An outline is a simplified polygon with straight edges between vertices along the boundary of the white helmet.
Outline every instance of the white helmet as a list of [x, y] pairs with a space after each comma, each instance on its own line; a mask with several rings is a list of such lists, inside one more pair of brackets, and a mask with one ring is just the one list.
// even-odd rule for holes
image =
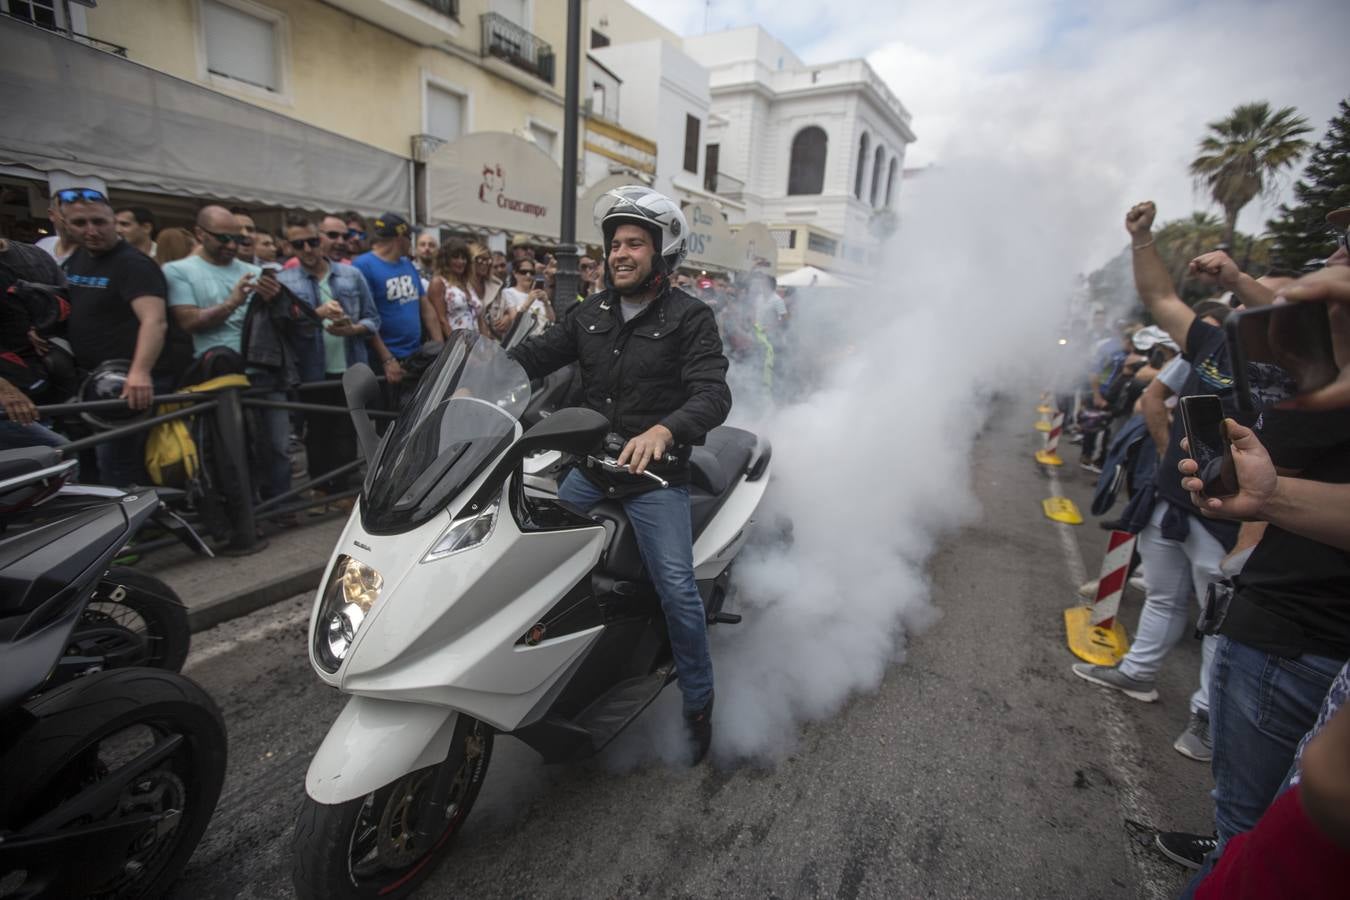
[[597, 201], [594, 211], [595, 222], [602, 234], [607, 249], [612, 240], [614, 231], [622, 223], [638, 224], [653, 232], [665, 264], [664, 273], [674, 272], [687, 255], [687, 222], [678, 204], [666, 196], [643, 185], [627, 185], [610, 190]]

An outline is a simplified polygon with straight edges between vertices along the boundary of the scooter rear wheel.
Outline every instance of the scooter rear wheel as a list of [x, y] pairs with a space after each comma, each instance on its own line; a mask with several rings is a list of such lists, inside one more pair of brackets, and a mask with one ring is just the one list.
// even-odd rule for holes
[[[298, 898], [402, 898], [411, 894], [449, 853], [455, 836], [470, 812], [485, 778], [493, 744], [493, 729], [477, 720], [460, 714], [445, 762], [413, 772], [366, 796], [336, 805], [323, 805], [306, 796], [296, 827], [293, 843], [293, 882]], [[422, 845], [414, 835], [415, 817], [442, 767], [451, 767], [454, 774], [446, 804], [446, 827], [430, 845]]]

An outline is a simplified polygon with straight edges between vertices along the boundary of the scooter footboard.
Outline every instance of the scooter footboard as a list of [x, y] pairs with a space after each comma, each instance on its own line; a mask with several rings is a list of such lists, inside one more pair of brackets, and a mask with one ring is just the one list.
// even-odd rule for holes
[[311, 798], [322, 804], [334, 805], [365, 796], [408, 773], [440, 762], [447, 756], [458, 716], [457, 711], [444, 707], [358, 696], [352, 697], [333, 724], [312, 760], [306, 776], [306, 791]]

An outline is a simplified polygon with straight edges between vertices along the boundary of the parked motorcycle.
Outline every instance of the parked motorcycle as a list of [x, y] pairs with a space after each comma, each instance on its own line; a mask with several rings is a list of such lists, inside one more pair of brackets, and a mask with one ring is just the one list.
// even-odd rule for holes
[[[380, 442], [365, 410], [379, 404], [374, 374], [361, 365], [348, 371], [344, 384], [369, 471], [358, 503], [335, 549], [311, 615], [308, 652], [318, 677], [351, 697], [311, 762], [294, 842], [294, 886], [300, 898], [406, 897], [446, 855], [483, 785], [496, 733], [512, 734], [553, 763], [588, 756], [602, 750], [676, 677], [663, 614], [621, 503], [606, 501], [585, 517], [557, 503], [555, 493], [526, 488], [521, 463], [533, 454], [560, 452], [615, 469], [614, 455], [599, 449], [610, 426], [605, 416], [589, 409], [563, 408], [525, 428], [519, 419], [532, 400], [527, 376], [496, 344], [461, 331], [450, 340], [405, 410]], [[723, 611], [733, 563], [749, 534], [769, 481], [770, 449], [750, 432], [725, 427], [714, 430], [690, 458], [695, 573], [710, 623], [735, 623], [740, 617]]]
[[[173, 671], [128, 664], [151, 662], [176, 669], [182, 656], [118, 624], [108, 609], [132, 608], [126, 601], [133, 592], [158, 591], [136, 574], [109, 568], [111, 562], [146, 523], [164, 517], [163, 501], [154, 490], [135, 493], [98, 489], [82, 492], [64, 482], [73, 464], [46, 447], [0, 453], [0, 508], [10, 522], [27, 516], [26, 528], [0, 540], [0, 882], [8, 897], [158, 897], [178, 877], [205, 830], [223, 785], [226, 750], [224, 722], [216, 705], [197, 684]], [[155, 603], [139, 604], [154, 617]]]

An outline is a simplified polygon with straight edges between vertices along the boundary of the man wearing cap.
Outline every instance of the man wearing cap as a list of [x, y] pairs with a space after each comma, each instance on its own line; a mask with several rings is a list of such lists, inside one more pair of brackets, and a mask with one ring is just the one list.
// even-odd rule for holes
[[412, 229], [405, 219], [392, 212], [369, 220], [373, 249], [356, 257], [351, 263], [366, 277], [380, 320], [379, 333], [371, 339], [372, 348], [391, 384], [398, 384], [404, 376], [403, 363], [422, 346], [425, 290], [416, 267], [410, 257]]

